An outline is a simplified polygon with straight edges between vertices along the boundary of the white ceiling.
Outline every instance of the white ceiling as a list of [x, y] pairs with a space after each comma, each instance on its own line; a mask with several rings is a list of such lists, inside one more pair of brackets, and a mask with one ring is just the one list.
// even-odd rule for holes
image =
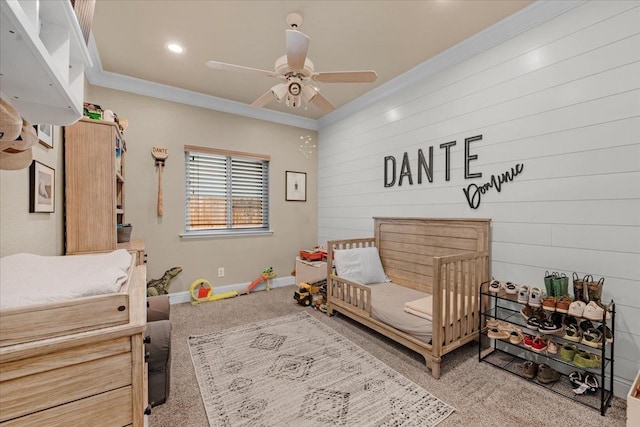
[[[444, 0], [410, 1], [180, 1], [132, 0], [126, 1], [98, 0], [96, 6], [92, 30], [103, 71], [117, 75], [131, 77], [249, 105], [278, 81], [274, 78], [211, 69], [205, 66], [206, 61], [213, 60], [273, 71], [275, 59], [285, 53], [286, 16], [290, 11], [303, 15], [304, 22], [300, 29], [311, 38], [308, 55], [314, 63], [316, 71], [375, 70], [379, 76], [375, 83], [334, 84], [318, 83], [317, 88], [338, 107], [342, 106], [529, 5], [533, 0]], [[317, 120], [323, 114], [314, 106], [292, 109], [273, 101], [266, 108]], [[168, 42], [179, 42], [186, 50], [178, 56], [165, 49]]]

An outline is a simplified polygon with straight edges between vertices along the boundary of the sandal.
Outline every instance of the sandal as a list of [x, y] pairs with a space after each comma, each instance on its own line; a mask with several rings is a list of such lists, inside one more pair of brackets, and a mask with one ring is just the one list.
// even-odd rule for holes
[[509, 339], [510, 335], [510, 333], [506, 331], [498, 329], [499, 328], [490, 328], [487, 334], [489, 338], [498, 339], [502, 340]]

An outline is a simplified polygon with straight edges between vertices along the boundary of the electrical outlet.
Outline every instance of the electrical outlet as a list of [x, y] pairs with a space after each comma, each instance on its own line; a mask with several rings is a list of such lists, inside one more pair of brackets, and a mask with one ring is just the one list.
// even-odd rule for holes
[[224, 277], [225, 273], [224, 269], [225, 268], [221, 267], [219, 268], [218, 269], [218, 277]]

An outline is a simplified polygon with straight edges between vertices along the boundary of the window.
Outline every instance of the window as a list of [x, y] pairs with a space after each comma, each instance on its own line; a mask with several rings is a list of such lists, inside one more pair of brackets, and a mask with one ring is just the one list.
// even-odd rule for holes
[[253, 232], [269, 232], [269, 156], [251, 154], [191, 146], [185, 146], [186, 203], [185, 224], [185, 235], [242, 233]]

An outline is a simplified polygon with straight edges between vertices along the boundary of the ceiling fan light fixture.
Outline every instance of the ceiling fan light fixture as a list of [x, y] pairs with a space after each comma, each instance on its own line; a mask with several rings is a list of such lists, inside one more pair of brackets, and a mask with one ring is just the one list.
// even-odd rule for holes
[[286, 84], [282, 83], [274, 86], [271, 89], [275, 98], [278, 102], [282, 102], [282, 101], [285, 97], [287, 94], [287, 89]]
[[293, 96], [299, 96], [302, 90], [302, 85], [298, 82], [293, 82], [289, 84], [288, 89], [289, 94]]
[[299, 96], [293, 96], [289, 94], [286, 96], [286, 100], [285, 103], [288, 107], [293, 108], [298, 108], [301, 104], [301, 97]]

